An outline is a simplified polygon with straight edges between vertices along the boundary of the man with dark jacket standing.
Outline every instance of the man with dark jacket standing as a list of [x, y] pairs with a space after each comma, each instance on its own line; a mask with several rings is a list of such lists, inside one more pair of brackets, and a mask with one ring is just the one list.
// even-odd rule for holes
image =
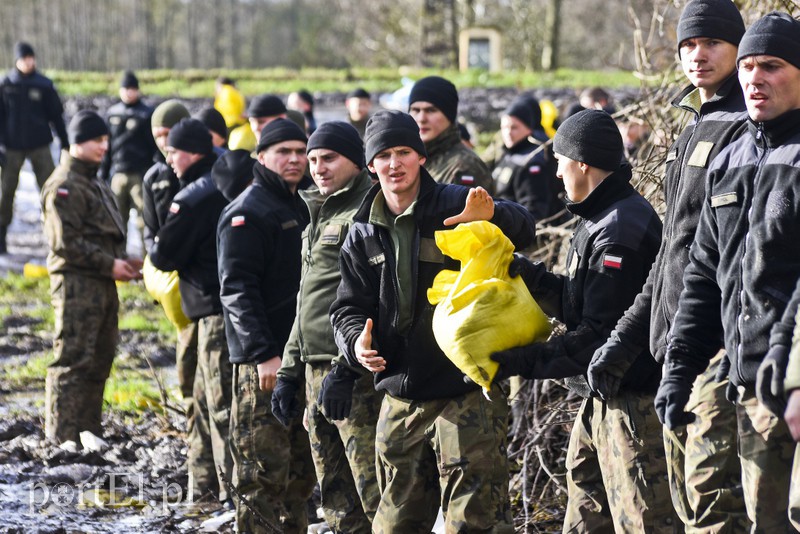
[[296, 191], [306, 169], [306, 136], [299, 126], [286, 119], [274, 119], [261, 130], [253, 181], [223, 212], [217, 230], [218, 268], [227, 337], [233, 369], [233, 394], [230, 425], [237, 495], [236, 504], [237, 527], [239, 532], [305, 532], [307, 527], [306, 504], [315, 482], [308, 435], [299, 420], [292, 420], [286, 428], [272, 415], [271, 398], [282, 356], [294, 321], [301, 268], [301, 234], [309, 220], [308, 211]]
[[495, 189], [490, 172], [479, 156], [462, 144], [458, 127], [457, 116], [459, 98], [456, 88], [449, 80], [436, 76], [431, 76], [419, 80], [413, 86], [409, 96], [409, 113], [415, 120], [418, 125], [419, 133], [427, 151], [426, 169], [438, 183], [465, 185], [469, 187], [482, 187], [492, 194]]
[[711, 163], [706, 182], [706, 193], [697, 232], [689, 254], [690, 261], [684, 275], [684, 284], [667, 348], [663, 374], [655, 405], [661, 420], [671, 431], [695, 420], [697, 416], [686, 409], [696, 377], [705, 371], [723, 339], [730, 366], [728, 396], [735, 401], [744, 499], [753, 532], [789, 532], [792, 528], [788, 512], [791, 475], [795, 446], [784, 420], [756, 398], [758, 367], [772, 361], [775, 371], [783, 372], [792, 334], [790, 322], [781, 318], [795, 316], [800, 293], [793, 294], [800, 272], [800, 224], [800, 165], [800, 23], [786, 13], [773, 12], [755, 22], [743, 35], [737, 54], [738, 74], [749, 116], [748, 132], [725, 148]]
[[50, 149], [52, 138], [51, 127], [56, 130], [62, 150], [68, 150], [70, 145], [63, 117], [63, 106], [51, 80], [37, 72], [34, 50], [28, 43], [19, 42], [14, 46], [15, 66], [0, 82], [0, 171], [0, 254], [6, 254], [6, 234], [13, 217], [13, 203], [21, 168], [26, 158], [30, 161], [40, 189], [55, 168]]
[[446, 258], [435, 245], [434, 232], [461, 222], [488, 220], [500, 227], [519, 250], [529, 245], [535, 237], [535, 221], [523, 207], [511, 202], [493, 200], [485, 189], [437, 184], [424, 167], [426, 150], [414, 119], [405, 113], [383, 110], [372, 116], [366, 128], [366, 159], [369, 169], [378, 176], [380, 184], [372, 188], [357, 212], [340, 255], [341, 281], [330, 313], [337, 344], [350, 366], [362, 366], [375, 374], [375, 388], [385, 393], [378, 421], [376, 448], [381, 499], [373, 524], [373, 533], [430, 532], [441, 504], [448, 532], [512, 531], [508, 493], [508, 465], [505, 451], [508, 407], [505, 393], [494, 387], [486, 399], [476, 384], [465, 384], [462, 372], [445, 356], [434, 339], [432, 321], [434, 307], [426, 297], [435, 275], [444, 269], [458, 270], [457, 261]]
[[[284, 351], [272, 402], [273, 414], [286, 424], [303, 413], [301, 389], [305, 383], [308, 426], [312, 455], [320, 486], [322, 506], [328, 526], [336, 532], [369, 532], [380, 497], [375, 470], [375, 430], [382, 394], [375, 391], [371, 378], [359, 367], [354, 369], [342, 358], [336, 345], [328, 311], [335, 298], [340, 278], [339, 253], [356, 211], [372, 183], [364, 162], [363, 144], [357, 130], [346, 122], [332, 121], [323, 124], [310, 136], [307, 148], [311, 174], [317, 187], [299, 192], [309, 210], [311, 221], [303, 235], [303, 264], [295, 323]], [[348, 461], [330, 461], [337, 457]]]
[[[172, 200], [166, 220], [159, 230], [149, 256], [153, 265], [161, 271], [178, 271], [182, 309], [187, 317], [198, 324], [197, 367], [192, 391], [194, 423], [190, 429], [188, 465], [197, 489], [203, 493], [209, 491], [218, 495], [221, 502], [229, 498], [219, 469], [230, 479], [232, 461], [227, 440], [231, 398], [231, 371], [227, 350], [217, 274], [216, 225], [220, 214], [227, 202], [212, 180], [211, 170], [216, 159], [209, 131], [199, 120], [188, 118], [180, 121], [169, 132], [166, 149], [168, 162], [180, 182], [181, 189]], [[203, 452], [211, 448], [215, 466], [202, 460]]]
[[[619, 381], [640, 351], [648, 346], [658, 362], [663, 364], [667, 341], [683, 286], [683, 275], [689, 260], [689, 248], [694, 240], [705, 196], [705, 176], [712, 159], [745, 131], [746, 109], [741, 89], [736, 76], [736, 48], [745, 30], [741, 15], [731, 0], [692, 0], [683, 10], [678, 26], [678, 47], [683, 70], [690, 83], [673, 101], [673, 106], [689, 113], [692, 120], [669, 149], [664, 180], [666, 211], [664, 218], [665, 234], [656, 260], [643, 290], [616, 326], [610, 337], [594, 356], [588, 372], [589, 384], [604, 399], [614, 398]], [[687, 531], [747, 530], [747, 523], [741, 491], [741, 473], [737, 456], [736, 415], [734, 406], [724, 398], [728, 380], [718, 381], [715, 376], [724, 355], [722, 349], [695, 382], [689, 408], [699, 417], [684, 428], [664, 431], [664, 438], [673, 503]], [[717, 345], [721, 349], [724, 341], [720, 338]]]
[[573, 427], [566, 459], [568, 496], [563, 532], [672, 532], [677, 526], [672, 511], [662, 437], [653, 403], [661, 369], [644, 347], [623, 379], [622, 391], [613, 399], [590, 398], [583, 376], [596, 348], [600, 346], [642, 287], [659, 248], [662, 225], [653, 207], [630, 185], [631, 169], [623, 160], [624, 143], [613, 119], [602, 110], [584, 110], [567, 119], [559, 128], [554, 139], [554, 150], [558, 163], [557, 176], [563, 180], [568, 200], [567, 209], [580, 219], [567, 254], [567, 276], [547, 272], [543, 263], [517, 256], [509, 269], [512, 274], [521, 273], [529, 290], [545, 312], [567, 325], [567, 332], [544, 343], [536, 343], [491, 355], [500, 364], [499, 375], [538, 379], [568, 379], [567, 383], [584, 398]]
[[126, 71], [121, 79], [119, 94], [121, 101], [109, 108], [106, 117], [110, 132], [110, 149], [106, 155], [101, 172], [101, 177], [108, 181], [115, 195], [124, 223], [127, 228], [130, 209], [134, 208], [137, 213], [136, 225], [144, 244], [143, 199], [142, 185], [144, 175], [152, 164], [157, 149], [151, 133], [151, 117], [154, 109], [142, 102], [137, 76], [131, 71]]

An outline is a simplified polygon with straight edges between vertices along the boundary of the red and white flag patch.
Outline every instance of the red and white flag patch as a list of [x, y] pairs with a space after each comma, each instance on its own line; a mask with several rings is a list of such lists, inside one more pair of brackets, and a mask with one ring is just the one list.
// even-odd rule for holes
[[622, 256], [609, 254], [603, 254], [603, 266], [608, 268], [621, 269], [623, 260]]
[[57, 196], [63, 198], [65, 198], [69, 196], [69, 190], [66, 188], [58, 188], [57, 191]]
[[538, 165], [534, 165], [529, 167], [528, 172], [531, 174], [537, 174], [541, 172], [541, 167]]
[[463, 185], [464, 184], [473, 184], [475, 180], [474, 176], [468, 175], [462, 175], [461, 180]]
[[237, 227], [244, 226], [245, 224], [245, 216], [241, 215], [237, 216], [232, 217], [231, 222], [231, 226], [233, 227]]
[[170, 204], [169, 212], [175, 214], [179, 213], [180, 209], [180, 205], [178, 203], [174, 202]]

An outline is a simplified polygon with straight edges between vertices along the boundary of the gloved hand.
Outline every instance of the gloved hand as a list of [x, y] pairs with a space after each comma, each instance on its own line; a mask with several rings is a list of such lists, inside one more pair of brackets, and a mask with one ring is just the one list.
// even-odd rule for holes
[[360, 375], [344, 366], [340, 365], [334, 365], [328, 375], [324, 378], [318, 400], [318, 404], [322, 406], [325, 413], [329, 419], [334, 421], [346, 419], [350, 413], [352, 405], [352, 394], [354, 385], [356, 380]]
[[[718, 384], [728, 379], [730, 373], [731, 363], [727, 353], [721, 359], [715, 374], [715, 380]], [[733, 403], [737, 400], [738, 393], [736, 388], [732, 382], [728, 381], [725, 392], [725, 397], [729, 402]]]
[[623, 377], [639, 355], [630, 350], [620, 341], [612, 337], [603, 345], [595, 351], [587, 370], [587, 380], [591, 391], [605, 401], [610, 400], [618, 393]]
[[6, 165], [7, 161], [7, 156], [6, 149], [5, 145], [0, 145], [0, 167], [4, 167]]
[[654, 402], [659, 421], [669, 429], [673, 430], [693, 422], [696, 416], [692, 413], [684, 411], [692, 390], [693, 383], [697, 375], [691, 369], [671, 361], [667, 355], [667, 360], [664, 365], [662, 378]]
[[518, 347], [493, 353], [490, 358], [501, 365], [500, 366], [493, 380], [495, 382], [517, 375], [527, 378], [539, 378], [530, 376], [535, 359], [539, 356], [537, 344], [532, 344], [526, 346]]
[[513, 258], [509, 266], [508, 273], [511, 278], [521, 276], [529, 291], [533, 291], [538, 285], [540, 275], [544, 270], [544, 266], [540, 263], [534, 263], [521, 254], [514, 253]]
[[769, 350], [757, 371], [756, 392], [758, 400], [776, 416], [782, 418], [786, 409], [786, 401], [784, 387], [784, 380], [789, 357], [790, 348], [783, 345], [774, 345]]
[[291, 420], [302, 414], [303, 408], [300, 404], [297, 394], [300, 388], [299, 384], [295, 382], [279, 376], [275, 387], [272, 392], [271, 404], [273, 416], [284, 426], [288, 427]]

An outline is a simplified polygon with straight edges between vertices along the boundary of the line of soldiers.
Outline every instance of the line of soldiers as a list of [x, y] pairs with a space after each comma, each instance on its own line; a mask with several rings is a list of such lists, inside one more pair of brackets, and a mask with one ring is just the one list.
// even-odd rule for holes
[[[353, 125], [336, 121], [321, 124], [310, 137], [284, 114], [281, 99], [265, 95], [251, 102], [256, 161], [245, 151], [215, 152], [209, 128], [174, 101], [161, 104], [152, 117], [152, 135], [167, 157], [144, 178], [146, 232], [153, 238], [148, 257], [156, 269], [178, 272], [182, 309], [196, 329], [178, 338], [187, 353], [196, 334], [197, 371], [193, 378], [189, 465], [199, 489], [235, 503], [238, 532], [306, 531], [306, 502], [318, 481], [326, 520], [334, 532], [429, 532], [441, 507], [447, 532], [514, 531], [508, 496], [508, 397], [503, 385], [484, 394], [445, 357], [432, 336], [433, 307], [425, 295], [437, 273], [458, 266], [435, 247], [434, 233], [462, 222], [488, 220], [500, 227], [520, 252], [535, 242], [537, 203], [526, 206], [490, 195], [496, 185], [484, 164], [461, 143], [456, 121], [459, 94], [448, 80], [428, 76], [412, 88], [408, 113], [381, 110], [367, 121], [363, 142]], [[677, 45], [689, 86], [673, 102], [694, 119], [669, 150], [665, 180], [665, 223], [633, 187], [622, 138], [611, 116], [600, 110], [583, 110], [566, 119], [552, 143], [570, 214], [578, 219], [562, 276], [519, 254], [510, 265], [545, 311], [565, 324], [568, 332], [549, 341], [495, 353], [499, 377], [562, 378], [584, 398], [572, 431], [567, 458], [568, 499], [564, 532], [787, 531], [800, 528], [800, 458], [794, 449], [800, 400], [793, 390], [787, 410], [785, 388], [797, 387], [797, 365], [788, 363], [800, 292], [796, 237], [800, 112], [800, 23], [784, 13], [770, 13], [747, 29], [731, 0], [690, 0], [680, 17]], [[125, 231], [107, 184], [96, 176], [107, 149], [108, 126], [94, 112], [79, 112], [69, 124], [70, 156], [43, 186], [42, 198], [56, 325], [56, 362], [48, 369], [46, 435], [64, 441], [84, 430], [99, 433], [102, 392], [116, 343], [116, 292], [112, 281], [137, 278], [142, 263], [124, 256]], [[529, 102], [516, 101], [505, 115], [533, 127]], [[513, 121], [507, 121], [508, 151], [514, 152]]]

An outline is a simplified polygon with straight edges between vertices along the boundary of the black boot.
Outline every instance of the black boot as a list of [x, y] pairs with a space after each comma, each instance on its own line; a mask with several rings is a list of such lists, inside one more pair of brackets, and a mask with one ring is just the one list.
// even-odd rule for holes
[[7, 226], [4, 225], [0, 225], [0, 254], [6, 254], [7, 252], [6, 242]]

